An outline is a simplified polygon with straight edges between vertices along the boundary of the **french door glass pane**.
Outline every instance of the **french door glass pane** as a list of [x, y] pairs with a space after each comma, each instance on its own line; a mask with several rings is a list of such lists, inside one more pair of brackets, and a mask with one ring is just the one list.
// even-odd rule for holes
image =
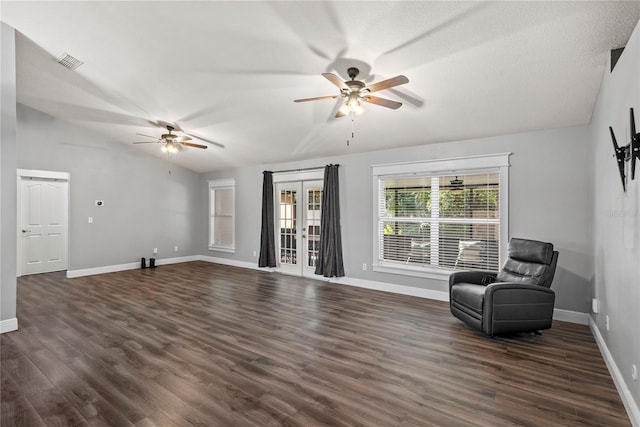
[[307, 267], [315, 267], [318, 255], [320, 235], [321, 214], [322, 192], [322, 188], [311, 188], [307, 190], [307, 213], [306, 217], [307, 221], [306, 225], [307, 229], [308, 242], [307, 249]]
[[297, 223], [297, 192], [294, 190], [280, 190], [280, 203], [279, 207], [280, 211], [280, 257], [281, 264], [288, 264], [293, 265], [297, 264], [297, 237], [296, 233]]

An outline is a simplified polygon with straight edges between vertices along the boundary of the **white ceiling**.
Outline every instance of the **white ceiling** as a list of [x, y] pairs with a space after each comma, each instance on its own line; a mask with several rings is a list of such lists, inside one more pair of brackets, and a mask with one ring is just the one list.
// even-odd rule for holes
[[[640, 16], [640, 2], [266, 2], [14, 2], [3, 0], [0, 18], [23, 34], [17, 38], [18, 102], [110, 136], [126, 144], [143, 139], [135, 133], [159, 135], [164, 132], [148, 123], [157, 120], [177, 122], [183, 129], [222, 144], [224, 149], [212, 145], [206, 150], [190, 149], [174, 156], [174, 162], [198, 172], [245, 165], [295, 160], [575, 125], [589, 123], [610, 49], [624, 46]], [[295, 104], [293, 99], [338, 94], [338, 89], [320, 74], [333, 71], [345, 79], [348, 66], [360, 67], [360, 78], [369, 83], [404, 74], [410, 83], [375, 94], [405, 103], [398, 111], [367, 104], [355, 121], [355, 137], [347, 147], [352, 125], [349, 118], [333, 119], [339, 99]], [[85, 62], [74, 72], [54, 62], [64, 51]], [[160, 156], [159, 144], [142, 144], [134, 147]]]

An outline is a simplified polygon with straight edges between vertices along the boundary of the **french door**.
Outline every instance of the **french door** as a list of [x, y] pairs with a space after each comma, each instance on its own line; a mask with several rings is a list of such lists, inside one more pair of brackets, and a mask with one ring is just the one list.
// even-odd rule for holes
[[279, 271], [289, 274], [313, 277], [318, 256], [320, 233], [322, 194], [323, 180], [284, 182], [276, 184], [276, 244], [278, 257]]

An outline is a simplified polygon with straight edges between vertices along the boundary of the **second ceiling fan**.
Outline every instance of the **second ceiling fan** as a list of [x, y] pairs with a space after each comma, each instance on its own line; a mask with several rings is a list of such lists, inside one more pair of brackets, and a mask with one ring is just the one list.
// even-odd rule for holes
[[361, 101], [393, 109], [399, 108], [403, 103], [371, 95], [371, 93], [408, 83], [409, 81], [406, 76], [401, 75], [385, 80], [367, 86], [363, 81], [355, 80], [359, 73], [359, 69], [354, 67], [349, 67], [347, 73], [352, 80], [344, 81], [338, 76], [332, 73], [323, 73], [322, 75], [340, 89], [340, 95], [327, 96], [299, 99], [294, 100], [294, 102], [303, 102], [327, 99], [343, 98], [347, 98], [335, 116], [337, 118], [342, 117], [350, 113], [360, 114], [362, 111]]

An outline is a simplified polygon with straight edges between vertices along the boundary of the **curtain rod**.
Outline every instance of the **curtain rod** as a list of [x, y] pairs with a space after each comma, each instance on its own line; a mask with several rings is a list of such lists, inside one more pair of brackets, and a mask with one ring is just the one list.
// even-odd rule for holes
[[[316, 170], [322, 170], [326, 167], [325, 166], [322, 166], [318, 167], [313, 167], [294, 169], [284, 170], [272, 171], [272, 173], [279, 173], [298, 172]], [[335, 164], [335, 166], [339, 166], [339, 164]]]

